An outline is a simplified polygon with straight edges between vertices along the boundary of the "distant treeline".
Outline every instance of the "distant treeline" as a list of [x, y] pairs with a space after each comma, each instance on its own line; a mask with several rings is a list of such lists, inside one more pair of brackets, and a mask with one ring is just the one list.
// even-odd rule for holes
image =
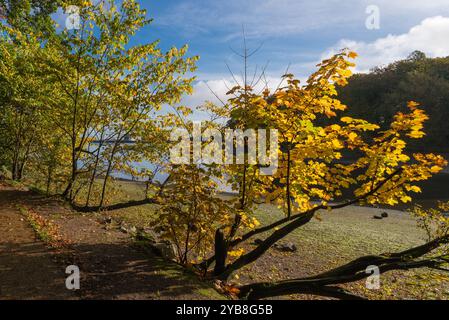
[[369, 74], [356, 74], [349, 81], [349, 85], [339, 89], [340, 98], [348, 107], [345, 115], [362, 118], [386, 128], [391, 122], [392, 117], [399, 111], [407, 111], [407, 101], [412, 100], [420, 103], [430, 117], [426, 124], [425, 129], [427, 136], [423, 139], [410, 141], [410, 147], [415, 150], [449, 152], [449, 57], [443, 58], [428, 58], [423, 52], [415, 51], [407, 59], [395, 62], [387, 66], [374, 68]]

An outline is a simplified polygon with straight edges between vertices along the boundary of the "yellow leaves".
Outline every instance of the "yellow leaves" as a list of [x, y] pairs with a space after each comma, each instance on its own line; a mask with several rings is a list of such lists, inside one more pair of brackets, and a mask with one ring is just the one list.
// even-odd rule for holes
[[341, 130], [341, 126], [340, 126], [336, 124], [332, 125], [331, 124], [331, 129], [335, 131], [337, 131]]
[[[223, 294], [226, 294], [231, 296], [232, 297], [236, 298], [240, 292], [240, 289], [236, 287], [217, 280], [214, 284], [217, 291]], [[236, 279], [238, 279], [240, 277], [237, 275]]]
[[255, 218], [253, 218], [253, 223], [255, 227], [256, 227], [260, 226], [260, 222]]
[[355, 52], [352, 51], [348, 53], [348, 57], [352, 59], [354, 59], [358, 57], [358, 54]]
[[358, 136], [356, 133], [352, 132], [350, 133], [349, 133], [348, 137], [351, 142], [354, 142], [355, 140]]
[[406, 186], [406, 190], [409, 191], [416, 193], [421, 193], [422, 191], [420, 187], [416, 186]]
[[366, 123], [367, 124], [362, 125], [361, 128], [365, 131], [372, 131], [380, 128], [379, 127], [378, 125]]
[[410, 159], [410, 157], [404, 154], [401, 154], [398, 156], [398, 160], [402, 162], [408, 162]]
[[336, 113], [333, 111], [329, 109], [325, 109], [324, 114], [325, 112], [325, 114], [328, 118], [336, 116]]
[[333, 148], [338, 149], [342, 149], [344, 147], [340, 140], [338, 139], [334, 139], [333, 138], [332, 143]]
[[438, 209], [445, 212], [449, 211], [449, 202], [439, 202], [438, 205]]
[[[427, 117], [417, 102], [409, 101], [407, 112], [397, 114], [390, 127], [384, 131], [375, 132], [381, 127], [367, 121], [346, 116], [335, 122], [326, 121], [325, 117], [336, 117], [338, 112], [347, 108], [337, 98], [336, 84], [344, 85], [351, 74], [349, 59], [356, 59], [357, 53], [344, 51], [318, 64], [319, 69], [309, 77], [308, 82], [301, 87], [292, 74], [285, 76], [287, 85], [272, 93], [267, 89], [261, 94], [249, 93], [239, 88], [231, 89], [231, 93], [238, 97], [232, 99], [229, 106], [233, 108], [230, 116], [242, 126], [276, 128], [281, 133], [279, 169], [275, 177], [264, 179], [256, 192], [259, 197], [265, 196], [266, 203], [275, 203], [285, 210], [288, 197], [286, 193], [287, 175], [290, 174], [290, 198], [294, 200], [296, 212], [305, 212], [319, 202], [326, 208], [328, 202], [339, 197], [352, 186], [357, 186], [354, 194], [361, 197], [364, 203], [396, 205], [400, 202], [409, 203], [412, 199], [407, 192], [421, 193], [420, 187], [410, 185], [417, 181], [425, 180], [441, 170], [443, 160], [437, 157], [423, 156], [413, 162], [405, 150], [407, 141], [404, 137], [420, 138], [424, 137], [423, 124]], [[241, 223], [242, 228], [253, 229], [258, 225], [248, 217]], [[404, 169], [391, 179], [390, 175], [399, 168]], [[373, 195], [373, 188], [382, 183]], [[238, 256], [240, 252], [234, 252], [230, 254]], [[251, 106], [244, 108], [249, 100]], [[346, 163], [351, 158], [353, 163]]]
[[254, 221], [249, 223], [248, 226], [250, 229], [254, 229], [256, 226], [260, 224], [255, 218]]
[[424, 177], [426, 173], [431, 174], [436, 174], [443, 170], [444, 167], [447, 166], [447, 162], [442, 156], [433, 154], [413, 154], [414, 158], [419, 162], [421, 171], [419, 173]]
[[442, 169], [440, 166], [433, 166], [430, 168], [430, 172], [435, 174], [440, 172]]
[[239, 257], [244, 253], [244, 249], [242, 248], [238, 248], [238, 249], [230, 251], [228, 251], [228, 255], [232, 257], [238, 258]]
[[409, 133], [406, 135], [412, 138], [418, 139], [424, 137], [425, 135], [425, 133], [420, 131], [413, 131]]
[[403, 196], [402, 195], [401, 200], [403, 203], [411, 202], [412, 200], [413, 199], [409, 196]]
[[449, 234], [449, 217], [446, 213], [449, 207], [449, 203], [445, 203], [439, 202], [437, 208], [423, 209], [420, 205], [415, 205], [410, 211], [413, 217], [417, 220], [418, 226], [422, 229], [427, 233], [428, 239], [430, 241], [439, 237], [445, 236]]
[[[222, 226], [224, 235], [229, 231], [229, 227], [240, 213], [232, 207], [233, 202], [224, 200], [217, 197], [217, 185], [211, 177], [214, 173], [194, 165], [181, 165], [169, 167], [171, 188], [169, 192], [160, 193], [160, 203], [158, 219], [151, 223], [156, 231], [164, 233], [167, 239], [177, 243], [182, 243], [179, 255], [180, 262], [184, 264], [210, 251], [214, 243], [214, 236], [218, 226]], [[242, 211], [242, 222], [247, 223], [248, 218]], [[189, 254], [186, 261], [182, 257], [189, 252], [195, 252], [195, 254]], [[250, 220], [252, 224], [256, 222]]]
[[341, 121], [348, 124], [352, 123], [354, 120], [353, 118], [349, 117], [345, 117], [341, 118]]
[[372, 131], [380, 128], [379, 127], [378, 125], [372, 124], [364, 120], [351, 118], [352, 117], [342, 117], [340, 120], [344, 123], [348, 124], [349, 125], [348, 127], [363, 131]]
[[266, 196], [266, 202], [267, 204], [271, 202], [272, 200], [276, 198], [281, 194], [282, 194], [283, 190], [279, 188], [280, 189], [275, 190], [274, 192], [270, 193], [267, 195]]
[[345, 78], [347, 78], [351, 76], [352, 74], [352, 72], [350, 70], [346, 69], [341, 69], [337, 70], [338, 73]]
[[345, 188], [349, 188], [350, 185], [349, 184], [347, 181], [342, 181], [341, 180], [340, 185]]
[[387, 202], [386, 200], [387, 204], [388, 204], [392, 206], [393, 206], [399, 203], [398, 202], [398, 201], [393, 198], [389, 198], [388, 200], [387, 198]]
[[408, 108], [412, 109], [410, 110], [415, 110], [420, 104], [416, 102], [412, 101], [409, 101], [407, 104]]

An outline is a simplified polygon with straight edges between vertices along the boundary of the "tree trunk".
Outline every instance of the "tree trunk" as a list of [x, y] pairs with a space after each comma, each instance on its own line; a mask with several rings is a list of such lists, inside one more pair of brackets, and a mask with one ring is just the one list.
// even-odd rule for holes
[[48, 169], [47, 177], [46, 190], [47, 197], [50, 193], [50, 189], [52, 180], [52, 173], [53, 171], [50, 166]]
[[379, 269], [379, 274], [394, 270], [407, 270], [426, 267], [435, 268], [442, 270], [440, 267], [448, 262], [440, 256], [425, 258], [421, 258], [436, 249], [440, 246], [449, 243], [449, 234], [419, 246], [397, 253], [366, 256], [358, 258], [344, 265], [311, 277], [279, 281], [275, 282], [264, 282], [245, 285], [239, 288], [239, 297], [243, 299], [258, 299], [293, 294], [311, 294], [342, 299], [363, 299], [363, 298], [350, 293], [336, 286], [337, 285], [358, 281], [367, 278], [371, 274], [366, 270], [370, 266], [375, 266]]
[[287, 168], [286, 187], [286, 191], [287, 211], [287, 217], [290, 218], [291, 218], [291, 198], [290, 183], [291, 159], [291, 152], [289, 148], [287, 156]]
[[223, 273], [219, 274], [219, 277], [223, 279], [227, 279], [233, 272], [252, 262], [256, 260], [261, 256], [275, 243], [279, 240], [283, 238], [294, 230], [307, 223], [312, 219], [316, 211], [317, 210], [312, 210], [299, 217], [289, 223], [283, 227], [275, 231], [258, 246], [254, 249], [246, 254], [241, 256], [235, 261], [231, 264], [226, 267]]
[[89, 207], [90, 199], [93, 187], [97, 173], [98, 166], [100, 161], [101, 149], [103, 146], [104, 140], [103, 142], [105, 130], [105, 126], [103, 125], [100, 137], [97, 151], [95, 155], [95, 161], [93, 170], [89, 183], [88, 191], [87, 194], [85, 208]]
[[217, 229], [215, 235], [215, 262], [214, 275], [219, 275], [223, 273], [225, 269], [226, 264], [227, 252], [227, 247], [224, 235], [222, 230], [221, 229]]

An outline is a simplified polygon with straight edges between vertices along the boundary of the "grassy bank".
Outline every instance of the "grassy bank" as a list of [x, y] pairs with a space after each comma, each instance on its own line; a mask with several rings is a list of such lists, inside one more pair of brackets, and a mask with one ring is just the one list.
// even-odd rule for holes
[[[417, 227], [415, 220], [406, 212], [398, 210], [353, 206], [330, 212], [325, 211], [319, 212], [319, 219], [315, 219], [301, 228], [297, 229], [280, 242], [285, 243], [294, 243], [299, 251], [292, 253], [280, 252], [272, 248], [260, 259], [255, 263], [241, 270], [232, 280], [238, 284], [256, 281], [278, 280], [311, 275], [328, 270], [358, 257], [366, 255], [400, 251], [424, 243], [425, 235], [423, 231]], [[367, 291], [363, 282], [347, 285], [353, 290], [373, 298], [388, 299], [438, 298], [443, 299], [449, 299], [449, 278], [441, 273], [425, 269], [413, 271], [395, 271], [381, 277], [381, 290]], [[152, 219], [157, 219], [157, 207], [152, 205], [119, 210], [106, 213], [118, 220], [125, 221], [137, 227], [146, 227]], [[255, 212], [256, 218], [264, 225], [277, 220], [283, 216], [282, 211], [272, 205], [262, 204]], [[118, 183], [123, 194], [129, 194], [124, 198], [131, 199], [137, 196], [142, 192], [144, 187], [138, 183], [119, 181]], [[374, 219], [373, 215], [378, 215], [383, 212], [388, 212], [388, 218], [380, 220]], [[250, 242], [242, 247], [247, 251], [254, 247]], [[293, 296], [290, 298], [305, 298], [302, 296]], [[262, 234], [258, 238], [263, 238], [268, 234]]]

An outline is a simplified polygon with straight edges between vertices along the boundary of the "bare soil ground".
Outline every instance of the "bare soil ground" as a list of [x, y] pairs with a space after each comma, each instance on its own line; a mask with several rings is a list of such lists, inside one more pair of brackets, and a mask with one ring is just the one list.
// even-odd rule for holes
[[78, 298], [75, 293], [66, 289], [64, 269], [56, 263], [57, 254], [47, 248], [45, 244], [37, 239], [35, 233], [16, 207], [17, 202], [20, 197], [20, 193], [11, 188], [0, 186], [0, 299], [69, 299]]
[[[57, 200], [51, 200], [29, 191], [22, 191], [6, 185], [0, 185], [0, 299], [217, 299], [222, 298], [208, 283], [204, 283], [174, 263], [168, 262], [136, 245], [128, 235], [117, 230], [106, 228], [100, 221], [100, 215], [81, 215], [70, 210]], [[54, 250], [37, 238], [35, 233], [19, 208], [29, 208], [50, 221], [57, 227], [62, 237], [70, 244], [69, 248], [62, 250]], [[69, 263], [75, 263], [81, 270], [81, 291], [68, 291], [65, 286], [65, 269]]]

